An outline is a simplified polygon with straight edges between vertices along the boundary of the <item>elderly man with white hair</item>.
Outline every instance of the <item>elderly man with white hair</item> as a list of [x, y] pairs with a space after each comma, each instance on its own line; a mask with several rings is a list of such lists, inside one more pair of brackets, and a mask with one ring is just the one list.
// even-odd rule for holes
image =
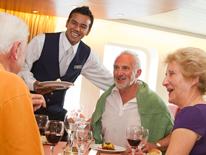
[[163, 138], [169, 136], [173, 126], [173, 122], [169, 112], [165, 104], [161, 98], [157, 94], [151, 90], [147, 84], [139, 79], [142, 71], [141, 68], [140, 61], [137, 55], [129, 51], [124, 51], [117, 57], [114, 63], [114, 68], [113, 72], [115, 84], [108, 89], [100, 98], [97, 103], [95, 111], [92, 117], [92, 125], [94, 133], [95, 142], [98, 143], [106, 142], [110, 142], [116, 145], [127, 147], [128, 145], [126, 134], [126, 129], [130, 126], [142, 126], [145, 128], [149, 129], [149, 134], [148, 141], [151, 145], [145, 145], [149, 148], [143, 150], [147, 151], [151, 148], [156, 148], [160, 149], [164, 151], [168, 144], [168, 140]]
[[[0, 155], [43, 155], [43, 150], [37, 124], [33, 113], [32, 100], [31, 95], [27, 87], [22, 79], [15, 74], [20, 71], [21, 67], [24, 62], [25, 54], [25, 48], [27, 44], [28, 32], [28, 26], [22, 21], [18, 18], [12, 15], [5, 13], [0, 13], [0, 77]], [[41, 96], [33, 95], [34, 101], [35, 104], [39, 102], [38, 99], [42, 100]]]

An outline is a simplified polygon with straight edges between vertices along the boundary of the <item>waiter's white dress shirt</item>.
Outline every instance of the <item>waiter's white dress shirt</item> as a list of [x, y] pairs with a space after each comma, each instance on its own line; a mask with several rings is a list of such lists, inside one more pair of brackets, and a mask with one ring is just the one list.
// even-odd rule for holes
[[[102, 65], [94, 54], [95, 53], [91, 50], [90, 54], [82, 69], [81, 74], [82, 75], [89, 80], [95, 85], [101, 89], [105, 90], [110, 86], [113, 84], [113, 78], [110, 72]], [[29, 44], [28, 45], [26, 52], [27, 52], [26, 57], [25, 63], [22, 70], [19, 74], [24, 80], [29, 88], [30, 90], [34, 90], [33, 85], [33, 83], [37, 80], [33, 77], [33, 73], [31, 71], [32, 66], [34, 62], [40, 58], [44, 43], [45, 38], [45, 34], [40, 34], [33, 38]], [[76, 54], [79, 43], [78, 43], [73, 46], [71, 45], [67, 38], [64, 31], [60, 34], [59, 51], [59, 63], [64, 55], [65, 57], [65, 52], [68, 52], [68, 49], [72, 46], [73, 50], [73, 51], [67, 54], [71, 55], [68, 58], [67, 62], [64, 66], [65, 68], [69, 68], [68, 67], [75, 55]], [[60, 74], [62, 69], [62, 68], [60, 66]], [[63, 69], [63, 70], [67, 70], [65, 69]]]

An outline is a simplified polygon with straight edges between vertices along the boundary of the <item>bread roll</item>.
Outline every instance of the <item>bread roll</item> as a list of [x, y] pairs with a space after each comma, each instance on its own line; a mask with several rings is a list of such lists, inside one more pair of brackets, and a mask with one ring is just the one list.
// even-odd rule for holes
[[156, 149], [152, 149], [146, 154], [149, 155], [162, 155], [162, 152], [160, 150]]

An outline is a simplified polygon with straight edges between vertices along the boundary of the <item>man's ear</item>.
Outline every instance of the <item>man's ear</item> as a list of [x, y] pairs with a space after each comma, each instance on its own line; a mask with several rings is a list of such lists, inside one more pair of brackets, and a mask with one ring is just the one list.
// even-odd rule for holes
[[137, 78], [141, 75], [142, 71], [141, 69], [138, 69], [136, 74], [136, 78]]
[[90, 33], [91, 27], [86, 34], [86, 36]]
[[10, 54], [9, 57], [10, 58], [15, 61], [17, 60], [18, 56], [17, 57], [18, 53], [18, 49], [20, 45], [20, 42], [16, 41], [17, 42], [14, 42], [10, 50]]

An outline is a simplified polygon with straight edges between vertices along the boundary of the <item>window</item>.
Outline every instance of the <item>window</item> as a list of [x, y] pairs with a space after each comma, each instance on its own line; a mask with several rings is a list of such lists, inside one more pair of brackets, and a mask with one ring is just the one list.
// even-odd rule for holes
[[157, 52], [154, 50], [149, 50], [137, 47], [127, 47], [114, 44], [108, 44], [105, 46], [104, 53], [103, 63], [112, 73], [113, 71], [113, 64], [116, 58], [122, 51], [127, 50], [128, 50], [135, 53], [139, 56], [140, 61], [142, 70], [142, 75], [141, 73], [140, 79], [148, 83], [151, 89], [155, 90], [156, 85], [157, 69], [157, 65], [158, 61]]

